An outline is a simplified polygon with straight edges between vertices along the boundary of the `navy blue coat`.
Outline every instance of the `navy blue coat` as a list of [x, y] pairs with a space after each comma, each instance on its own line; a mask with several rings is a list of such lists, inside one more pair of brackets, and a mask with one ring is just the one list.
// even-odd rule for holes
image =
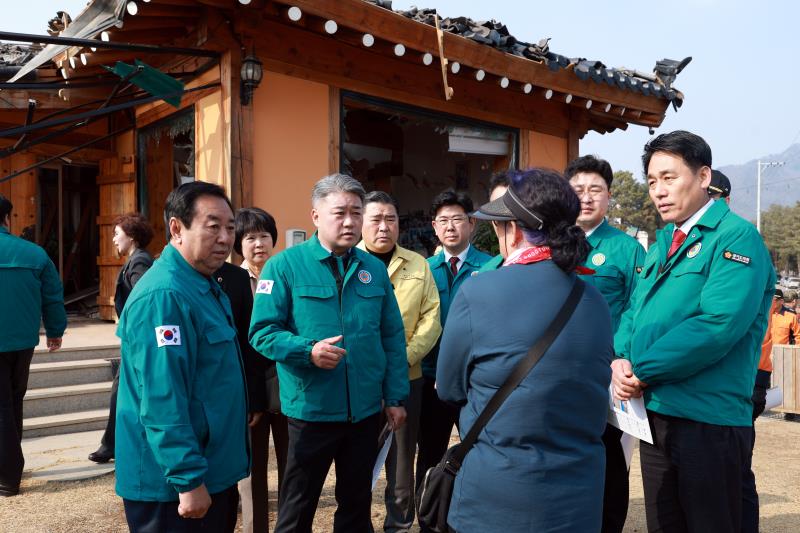
[[[448, 522], [456, 531], [551, 532], [587, 532], [600, 530], [604, 487], [605, 453], [601, 438], [606, 425], [613, 340], [610, 313], [603, 296], [593, 287], [587, 285], [580, 303], [565, 328], [541, 360], [484, 428], [457, 476]], [[437, 371], [437, 391], [442, 400], [463, 404], [459, 418], [462, 439], [492, 396], [541, 335], [565, 301], [575, 276], [566, 274], [550, 261], [532, 264], [507, 266], [466, 280], [452, 304], [442, 338]]]

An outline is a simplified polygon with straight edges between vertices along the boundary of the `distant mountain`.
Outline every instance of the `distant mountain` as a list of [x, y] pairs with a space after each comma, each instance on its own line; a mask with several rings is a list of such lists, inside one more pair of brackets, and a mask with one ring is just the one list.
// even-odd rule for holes
[[[787, 205], [793, 205], [800, 200], [800, 143], [791, 146], [782, 153], [766, 155], [761, 158], [761, 162], [784, 161], [784, 166], [762, 168], [762, 182], [761, 197], [762, 215], [772, 204]], [[732, 185], [731, 206], [736, 213], [749, 220], [756, 220], [756, 201], [757, 159], [738, 165], [730, 165], [718, 167], [730, 180]]]

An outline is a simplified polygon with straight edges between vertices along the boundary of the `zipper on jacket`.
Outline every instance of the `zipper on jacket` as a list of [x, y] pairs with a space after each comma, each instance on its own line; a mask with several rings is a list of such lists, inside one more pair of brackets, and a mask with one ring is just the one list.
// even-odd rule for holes
[[210, 289], [220, 309], [225, 316], [228, 324], [234, 331], [237, 331], [237, 335], [235, 335], [235, 344], [242, 378], [244, 387], [245, 413], [245, 440], [248, 456], [248, 471], [252, 470], [252, 445], [249, 427], [247, 423], [249, 410], [249, 392], [247, 386], [247, 376], [244, 368], [243, 357], [238, 340], [238, 331], [232, 320], [232, 316], [228, 316], [220, 300], [220, 295], [211, 285]]
[[[339, 316], [340, 322], [340, 326], [342, 333], [342, 348], [346, 350], [346, 345], [344, 337], [343, 306], [343, 288], [344, 278], [342, 273], [339, 269], [337, 257], [331, 256], [330, 266], [336, 282], [339, 300], [340, 312]], [[348, 369], [347, 358], [345, 355], [344, 360], [346, 397], [347, 407], [347, 423], [352, 422], [351, 400], [349, 390], [349, 374]], [[346, 272], [346, 267], [342, 258], [342, 267]]]

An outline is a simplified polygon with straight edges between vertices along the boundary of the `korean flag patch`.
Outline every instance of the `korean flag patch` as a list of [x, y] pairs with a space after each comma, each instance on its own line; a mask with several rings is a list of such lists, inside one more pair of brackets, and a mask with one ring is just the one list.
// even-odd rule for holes
[[181, 346], [181, 341], [180, 330], [179, 326], [173, 325], [164, 325], [155, 328], [156, 338], [158, 347], [167, 346]]
[[256, 290], [256, 294], [271, 294], [274, 284], [274, 280], [259, 280], [257, 286]]

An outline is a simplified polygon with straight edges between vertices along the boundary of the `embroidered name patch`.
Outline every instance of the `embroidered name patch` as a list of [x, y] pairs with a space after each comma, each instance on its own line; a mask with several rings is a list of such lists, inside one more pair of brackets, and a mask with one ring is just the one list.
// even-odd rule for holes
[[729, 250], [727, 250], [723, 253], [723, 257], [728, 260], [736, 262], [747, 265], [749, 265], [751, 261], [751, 258], [733, 252]]
[[256, 294], [271, 294], [274, 284], [274, 280], [259, 280], [257, 286], [256, 290]]
[[167, 346], [177, 346], [181, 345], [180, 326], [172, 325], [164, 325], [155, 328], [156, 339], [158, 347]]
[[372, 277], [371, 273], [365, 270], [360, 270], [358, 273], [358, 278], [361, 282], [365, 284], [369, 284], [372, 280]]

